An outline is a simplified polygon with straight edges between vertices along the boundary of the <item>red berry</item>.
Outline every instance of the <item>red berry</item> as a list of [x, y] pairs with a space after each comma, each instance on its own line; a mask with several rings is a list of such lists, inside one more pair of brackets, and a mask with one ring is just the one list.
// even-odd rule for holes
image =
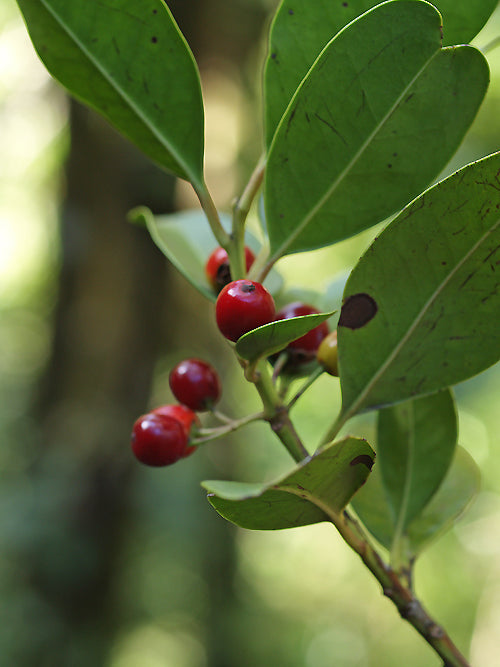
[[[311, 330], [301, 337], [291, 342], [287, 347], [288, 350], [291, 354], [291, 362], [297, 364], [309, 362], [314, 359], [317, 350], [322, 340], [328, 335], [329, 331], [328, 324], [324, 322]], [[295, 302], [286, 306], [277, 313], [276, 318], [278, 320], [313, 314], [318, 314], [320, 311], [314, 307], [300, 302]]]
[[[230, 268], [228, 255], [226, 250], [219, 246], [210, 255], [205, 266], [205, 272], [208, 282], [216, 292], [219, 292], [223, 287], [231, 282]], [[255, 256], [251, 249], [245, 246], [244, 250], [245, 254], [246, 271], [248, 272], [255, 259]]]
[[140, 417], [134, 424], [131, 439], [132, 452], [139, 461], [149, 466], [158, 467], [172, 464], [184, 456], [188, 439], [185, 431], [181, 423], [173, 417], [156, 413], [150, 413]]
[[[189, 440], [190, 435], [193, 424], [198, 425], [199, 421], [197, 415], [189, 408], [183, 405], [175, 404], [167, 404], [159, 407], [153, 410], [153, 414], [158, 414], [174, 418], [180, 423], [184, 430], [187, 439]], [[186, 457], [191, 454], [196, 450], [197, 446], [186, 446], [181, 458]]]
[[180, 362], [171, 372], [169, 378], [170, 387], [174, 395], [180, 403], [196, 411], [201, 411], [209, 409], [219, 400], [221, 392], [221, 387], [219, 377], [215, 369], [209, 364], [199, 359], [192, 358]]
[[275, 314], [275, 306], [273, 298], [262, 284], [245, 279], [230, 282], [219, 294], [216, 304], [216, 320], [221, 333], [228, 339], [235, 342], [245, 333], [274, 320]]

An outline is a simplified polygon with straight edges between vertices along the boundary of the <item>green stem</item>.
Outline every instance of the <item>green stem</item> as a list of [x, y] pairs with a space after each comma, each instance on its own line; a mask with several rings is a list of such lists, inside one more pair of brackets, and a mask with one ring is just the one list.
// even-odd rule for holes
[[299, 399], [316, 380], [323, 374], [324, 370], [322, 367], [318, 367], [312, 372], [301, 387], [289, 402], [287, 406], [288, 410], [292, 408]]
[[342, 428], [351, 416], [350, 413], [343, 414], [341, 411], [334, 421], [330, 427], [326, 432], [320, 442], [319, 446], [324, 445], [334, 440]]
[[264, 278], [262, 276], [262, 267], [266, 264], [269, 254], [269, 249], [266, 241], [262, 246], [249, 271], [248, 277], [252, 280], [255, 280], [262, 283]]
[[223, 426], [211, 429], [199, 429], [198, 432], [199, 435], [191, 440], [190, 444], [198, 446], [214, 440], [229, 434], [250, 423], [256, 421], [261, 420], [265, 417], [263, 412], [259, 412], [245, 417], [238, 420], [233, 420]]
[[222, 225], [217, 209], [209, 192], [205, 184], [202, 188], [195, 190], [203, 210], [204, 211], [213, 233], [219, 245], [226, 249], [228, 251], [231, 241], [230, 235], [225, 230]]
[[246, 277], [245, 244], [245, 239], [244, 230], [247, 217], [254, 199], [262, 183], [265, 167], [265, 156], [261, 156], [257, 165], [240, 197], [235, 202], [233, 207], [232, 228], [232, 232], [228, 252], [230, 260], [231, 276], [235, 279]]
[[288, 412], [281, 399], [272, 380], [271, 374], [265, 362], [260, 362], [251, 381], [253, 381], [261, 398], [264, 409], [264, 417], [269, 423], [272, 429], [283, 444], [297, 463], [309, 456], [289, 417]]
[[267, 261], [259, 272], [258, 277], [257, 275], [257, 280], [262, 283], [265, 279], [277, 260], [277, 258], [272, 258], [268, 260]]
[[445, 667], [471, 667], [467, 661], [452, 641], [444, 629], [433, 620], [410, 589], [403, 585], [394, 570], [389, 567], [370, 543], [361, 526], [348, 512], [344, 511], [341, 515], [329, 514], [331, 520], [345, 541], [358, 555], [382, 586], [383, 592], [396, 606], [402, 618], [410, 623], [443, 660]]

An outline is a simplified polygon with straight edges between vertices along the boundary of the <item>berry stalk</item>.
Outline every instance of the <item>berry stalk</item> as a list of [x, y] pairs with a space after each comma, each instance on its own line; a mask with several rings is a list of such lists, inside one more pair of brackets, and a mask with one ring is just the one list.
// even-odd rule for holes
[[257, 367], [252, 379], [254, 383], [263, 403], [264, 411], [264, 419], [266, 419], [274, 432], [289, 452], [296, 462], [300, 462], [309, 455], [294, 427], [290, 419], [287, 408], [283, 403], [277, 391], [268, 368], [265, 362], [261, 362]]

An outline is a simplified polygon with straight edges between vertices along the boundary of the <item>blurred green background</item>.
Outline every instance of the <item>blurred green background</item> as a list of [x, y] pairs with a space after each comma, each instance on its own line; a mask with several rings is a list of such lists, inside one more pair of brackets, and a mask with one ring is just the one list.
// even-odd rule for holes
[[[214, 327], [212, 308], [167, 264], [144, 231], [125, 223], [127, 210], [144, 203], [158, 213], [195, 205], [190, 189], [159, 172], [91, 112], [68, 100], [36, 59], [14, 0], [0, 0], [0, 521], [0, 666], [5, 667], [277, 667], [421, 667], [441, 664], [414, 631], [402, 622], [375, 582], [328, 524], [268, 534], [239, 530], [223, 521], [209, 506], [198, 483], [204, 478], [266, 480], [291, 467], [291, 461], [262, 425], [252, 425], [225, 442], [215, 443], [169, 469], [151, 470], [134, 463], [129, 450], [129, 433], [134, 419], [149, 408], [170, 401], [168, 370], [188, 354], [211, 360], [224, 379], [223, 410], [238, 417], [258, 406]], [[482, 492], [457, 527], [428, 550], [416, 569], [417, 594], [477, 667], [498, 667], [500, 626], [500, 515], [499, 366], [456, 388], [460, 411], [460, 440], [483, 470]], [[207, 125], [207, 179], [219, 206], [227, 209], [260, 151], [259, 85], [266, 27], [276, 0], [177, 0], [168, 3], [194, 51], [202, 73]], [[334, 248], [285, 259], [281, 267], [291, 286], [296, 276], [318, 291], [353, 265], [374, 234], [374, 229]], [[447, 172], [500, 148], [500, 47], [487, 55], [492, 71], [491, 88], [475, 124]], [[296, 408], [299, 429], [306, 442], [315, 443], [323, 429], [321, 419], [339, 406], [338, 382], [322, 377]], [[474, 42], [482, 47], [500, 34], [499, 10]], [[368, 437], [373, 426], [370, 419], [356, 426]]]

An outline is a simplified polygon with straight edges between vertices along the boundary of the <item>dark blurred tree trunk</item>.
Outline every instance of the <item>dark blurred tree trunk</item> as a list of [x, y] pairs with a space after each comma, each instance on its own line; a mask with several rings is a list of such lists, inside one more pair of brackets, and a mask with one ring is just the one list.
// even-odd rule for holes
[[32, 583], [66, 628], [63, 637], [55, 635], [53, 646], [47, 636], [44, 656], [36, 655], [27, 664], [104, 665], [110, 637], [116, 626], [110, 592], [127, 514], [132, 462], [127, 443], [132, 422], [146, 408], [156, 357], [167, 342], [163, 314], [167, 303], [166, 263], [144, 230], [127, 223], [126, 214], [133, 206], [143, 203], [158, 211], [172, 210], [173, 180], [152, 166], [93, 113], [73, 102], [70, 115], [71, 148], [66, 167], [66, 191], [61, 220], [62, 250], [58, 299], [55, 311], [52, 357], [40, 390], [37, 408], [41, 424], [44, 450], [33, 472], [38, 483], [62, 503], [39, 517], [42, 524], [57, 524], [59, 528], [34, 545], [36, 553], [31, 554]]
[[[43, 445], [31, 475], [41, 500], [35, 515], [42, 527], [27, 550], [25, 567], [30, 583], [55, 619], [53, 635], [47, 630], [42, 641], [20, 652], [18, 667], [103, 666], [119, 620], [113, 601], [113, 575], [118, 567], [121, 545], [129, 516], [129, 494], [134, 468], [127, 444], [132, 422], [146, 407], [158, 354], [167, 348], [169, 332], [183, 324], [165, 317], [170, 297], [165, 261], [144, 230], [125, 222], [127, 211], [141, 203], [160, 213], [172, 210], [174, 181], [151, 165], [93, 113], [72, 102], [70, 118], [71, 146], [66, 168], [66, 185], [61, 224], [62, 249], [57, 302], [55, 309], [52, 355], [40, 388], [36, 411], [41, 427]], [[264, 15], [262, 8], [247, 6], [248, 17], [244, 17], [221, 0], [184, 2], [173, 0], [170, 5], [196, 56], [202, 59], [214, 54], [242, 63], [259, 33]], [[223, 527], [216, 539], [204, 533], [199, 548], [211, 556], [205, 560], [212, 608], [207, 618], [206, 649], [210, 666], [229, 667], [231, 663], [225, 648], [224, 628], [218, 622], [217, 607], [223, 613], [235, 605], [232, 585], [235, 560], [232, 530]]]

